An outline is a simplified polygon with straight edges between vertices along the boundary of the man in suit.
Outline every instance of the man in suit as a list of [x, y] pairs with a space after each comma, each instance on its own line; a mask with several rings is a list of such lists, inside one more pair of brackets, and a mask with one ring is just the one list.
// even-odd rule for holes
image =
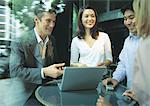
[[[53, 37], [51, 34], [55, 25], [56, 19], [56, 14], [55, 10], [51, 9], [50, 8], [47, 12], [44, 6], [43, 5], [45, 4], [42, 4], [38, 5], [34, 12], [35, 14], [34, 20], [35, 26], [33, 30], [25, 32], [25, 33], [21, 35], [21, 37], [14, 41], [11, 45], [11, 51], [9, 69], [10, 67], [10, 76], [13, 77], [18, 77], [25, 82], [28, 82], [34, 84], [35, 86], [32, 87], [34, 90], [38, 84], [42, 84], [44, 80], [45, 80], [48, 78], [51, 80], [56, 78], [62, 75], [63, 73], [63, 66], [66, 64], [62, 63], [56, 64], [54, 63], [57, 62], [56, 49], [55, 45], [55, 41]], [[28, 87], [29, 89], [29, 84]]]

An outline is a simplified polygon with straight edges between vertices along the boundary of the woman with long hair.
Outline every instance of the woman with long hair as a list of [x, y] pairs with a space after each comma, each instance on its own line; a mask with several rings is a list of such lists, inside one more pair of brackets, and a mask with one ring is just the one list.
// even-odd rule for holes
[[100, 66], [104, 65], [107, 66], [111, 64], [112, 62], [112, 58], [111, 43], [108, 34], [107, 34], [103, 32], [98, 31], [97, 24], [97, 14], [95, 10], [93, 8], [89, 7], [86, 7], [79, 10], [78, 19], [78, 27], [77, 36], [73, 38], [71, 45], [71, 57], [70, 61], [71, 65], [78, 66], [85, 66], [89, 67], [94, 66]]

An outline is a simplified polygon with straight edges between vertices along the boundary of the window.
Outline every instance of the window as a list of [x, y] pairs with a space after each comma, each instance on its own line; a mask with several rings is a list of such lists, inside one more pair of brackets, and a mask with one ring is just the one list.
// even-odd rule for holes
[[4, 8], [0, 8], [0, 14], [5, 14], [5, 9]]
[[4, 30], [5, 29], [5, 25], [4, 24], [0, 24], [0, 30]]
[[1, 16], [0, 17], [0, 22], [5, 22], [5, 17]]
[[5, 33], [4, 32], [0, 32], [0, 37], [4, 37]]

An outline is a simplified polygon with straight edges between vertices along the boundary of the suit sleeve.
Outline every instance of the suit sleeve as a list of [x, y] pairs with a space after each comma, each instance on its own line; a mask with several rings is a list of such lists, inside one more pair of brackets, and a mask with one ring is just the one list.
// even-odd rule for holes
[[22, 79], [23, 80], [33, 83], [40, 84], [42, 83], [41, 72], [41, 68], [28, 67], [25, 65], [27, 61], [25, 61], [25, 50], [24, 52], [23, 47], [21, 43], [22, 42], [16, 41], [15, 41], [11, 43], [11, 51], [9, 64], [10, 72], [10, 76], [13, 77], [18, 77]]

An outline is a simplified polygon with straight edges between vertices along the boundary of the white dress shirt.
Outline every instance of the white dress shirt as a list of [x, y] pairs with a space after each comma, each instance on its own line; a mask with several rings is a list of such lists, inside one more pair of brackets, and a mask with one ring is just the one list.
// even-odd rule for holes
[[140, 38], [139, 37], [134, 35], [131, 32], [128, 37], [126, 39], [124, 43], [124, 45], [122, 50], [119, 56], [119, 60], [120, 60], [118, 64], [116, 69], [113, 74], [113, 79], [115, 79], [120, 82], [121, 81], [125, 79], [125, 75], [127, 78], [127, 87], [130, 88], [131, 88], [132, 77], [133, 71], [133, 67], [135, 56], [140, 40]]
[[[44, 41], [43, 41], [37, 32], [35, 28], [34, 29], [34, 30], [38, 44], [39, 44], [39, 49], [40, 47], [41, 46], [46, 48], [48, 46], [46, 46], [49, 40], [49, 39], [48, 35]], [[44, 80], [45, 79], [43, 69], [42, 67], [41, 72], [41, 76]], [[42, 59], [42, 54], [41, 57]], [[46, 50], [46, 49], [45, 48], [45, 50]], [[44, 53], [44, 55], [45, 55], [45, 54]]]

